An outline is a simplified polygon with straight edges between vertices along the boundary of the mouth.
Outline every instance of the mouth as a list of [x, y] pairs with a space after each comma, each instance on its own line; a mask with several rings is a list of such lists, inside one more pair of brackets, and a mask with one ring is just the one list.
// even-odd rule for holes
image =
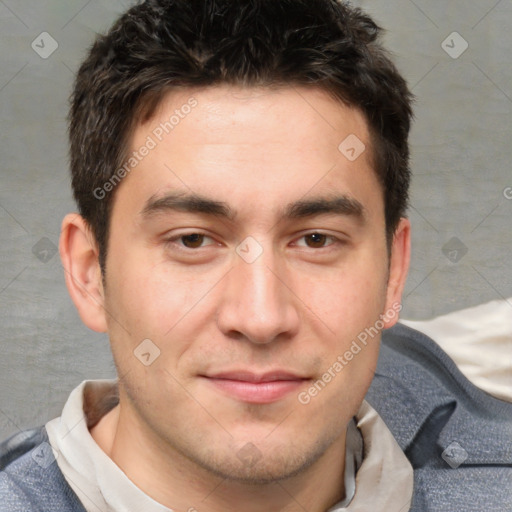
[[297, 392], [309, 379], [284, 370], [276, 370], [271, 372], [261, 373], [257, 373], [245, 371], [231, 371], [202, 376], [216, 389], [226, 395], [239, 401], [257, 404], [262, 404], [275, 402], [284, 398], [293, 392]]

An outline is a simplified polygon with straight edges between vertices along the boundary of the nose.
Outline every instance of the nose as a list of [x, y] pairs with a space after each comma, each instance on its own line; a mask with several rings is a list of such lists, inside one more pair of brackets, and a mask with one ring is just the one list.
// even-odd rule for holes
[[299, 326], [298, 298], [286, 282], [286, 275], [278, 270], [274, 258], [262, 255], [256, 261], [249, 263], [237, 257], [235, 262], [235, 266], [226, 277], [222, 293], [222, 297], [217, 316], [218, 327], [227, 336], [245, 339], [257, 344], [266, 344], [279, 339], [289, 339], [297, 333]]

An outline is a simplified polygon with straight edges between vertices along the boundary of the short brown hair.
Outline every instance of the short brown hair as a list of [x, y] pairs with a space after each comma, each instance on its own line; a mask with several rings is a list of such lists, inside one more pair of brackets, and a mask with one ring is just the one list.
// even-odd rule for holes
[[408, 136], [412, 114], [412, 96], [405, 82], [378, 41], [380, 29], [371, 18], [359, 9], [337, 0], [148, 0], [128, 10], [105, 35], [98, 36], [77, 74], [70, 113], [70, 154], [73, 192], [81, 214], [90, 226], [98, 244], [102, 270], [106, 259], [110, 215], [115, 189], [98, 198], [94, 191], [105, 184], [122, 164], [127, 154], [130, 136], [135, 122], [142, 111], [148, 116], [166, 91], [175, 87], [211, 86], [225, 83], [246, 86], [299, 85], [321, 87], [344, 103], [360, 109], [366, 117], [372, 138], [375, 169], [384, 192], [386, 228], [389, 241], [407, 207], [410, 176]]

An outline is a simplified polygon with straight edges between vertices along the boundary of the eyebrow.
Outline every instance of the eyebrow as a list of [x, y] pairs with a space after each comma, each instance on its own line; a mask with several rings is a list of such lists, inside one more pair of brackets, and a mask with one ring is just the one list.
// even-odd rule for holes
[[161, 197], [152, 196], [146, 203], [141, 213], [145, 217], [149, 217], [155, 214], [170, 211], [179, 211], [184, 212], [205, 214], [214, 216], [223, 217], [231, 220], [235, 218], [235, 213], [226, 203], [208, 198], [195, 194], [175, 194], [171, 193]]
[[330, 198], [315, 198], [308, 200], [303, 200], [295, 202], [287, 206], [283, 216], [286, 218], [301, 218], [324, 214], [334, 214], [347, 216], [351, 216], [360, 220], [363, 220], [365, 216], [365, 210], [363, 206], [358, 200], [343, 195]]
[[[171, 193], [162, 197], [152, 196], [146, 203], [141, 213], [143, 217], [150, 217], [156, 214], [172, 211], [176, 211], [209, 215], [224, 218], [228, 220], [235, 220], [236, 212], [227, 203], [215, 200], [196, 194], [181, 194]], [[280, 217], [286, 219], [293, 219], [304, 218], [327, 214], [332, 214], [353, 217], [361, 221], [365, 219], [365, 207], [357, 200], [346, 195], [331, 197], [320, 197], [307, 200], [301, 200], [288, 204], [281, 213]]]

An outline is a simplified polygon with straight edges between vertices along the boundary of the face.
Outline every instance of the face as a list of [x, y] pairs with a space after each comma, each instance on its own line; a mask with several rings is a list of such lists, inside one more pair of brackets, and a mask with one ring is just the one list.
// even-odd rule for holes
[[160, 450], [185, 457], [194, 464], [226, 478], [261, 482], [293, 475], [315, 463], [336, 446], [344, 446], [346, 424], [356, 412], [371, 382], [378, 354], [379, 334], [374, 331], [391, 324], [397, 313], [401, 279], [388, 257], [385, 233], [383, 193], [372, 168], [371, 147], [366, 121], [357, 110], [343, 106], [319, 90], [286, 88], [277, 90], [215, 87], [192, 91], [171, 92], [151, 119], [136, 128], [131, 144], [137, 160], [118, 186], [112, 212], [104, 291], [109, 335], [120, 380], [122, 417]]

